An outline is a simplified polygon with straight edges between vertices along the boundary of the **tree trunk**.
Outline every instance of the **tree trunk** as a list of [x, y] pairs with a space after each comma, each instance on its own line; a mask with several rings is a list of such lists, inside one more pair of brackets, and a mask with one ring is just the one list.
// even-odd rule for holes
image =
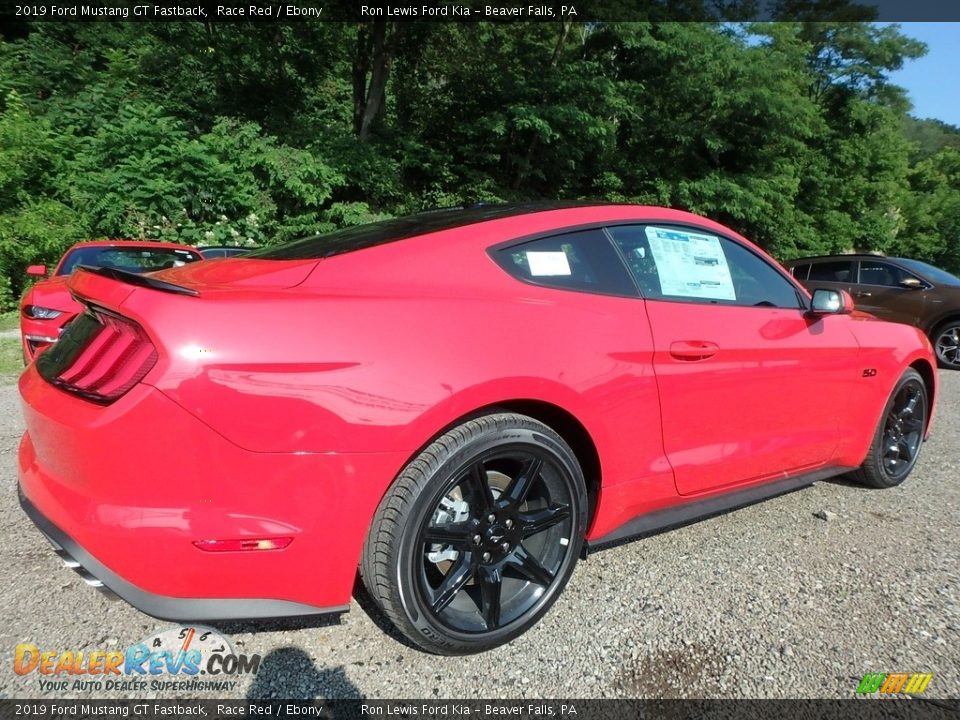
[[353, 129], [355, 135], [359, 135], [366, 108], [366, 84], [370, 58], [370, 37], [367, 24], [361, 24], [357, 30], [357, 34], [352, 76], [353, 82]]
[[[528, 144], [524, 162], [519, 164], [511, 188], [514, 192], [518, 191], [531, 167], [539, 144], [538, 138], [534, 136]], [[559, 36], [548, 66], [551, 72], [555, 69], [560, 59], [572, 25], [572, 21], [564, 21], [561, 26]], [[542, 96], [544, 103], [548, 98], [548, 92], [545, 90]]]
[[362, 26], [358, 31], [356, 52], [353, 69], [354, 107], [353, 123], [355, 133], [362, 143], [367, 141], [373, 126], [385, 107], [386, 89], [395, 48], [395, 41], [398, 31], [394, 28], [388, 39], [388, 23], [383, 21], [374, 21], [368, 26]]

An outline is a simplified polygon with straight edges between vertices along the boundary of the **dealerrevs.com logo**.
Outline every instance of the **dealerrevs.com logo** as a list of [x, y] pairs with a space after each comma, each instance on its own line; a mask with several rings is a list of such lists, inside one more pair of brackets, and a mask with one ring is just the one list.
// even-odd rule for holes
[[14, 656], [14, 672], [21, 676], [37, 674], [40, 690], [50, 692], [85, 691], [233, 691], [239, 683], [238, 676], [257, 674], [261, 660], [260, 655], [237, 654], [225, 636], [210, 628], [199, 626], [178, 626], [161, 631], [123, 650], [69, 650], [45, 649], [33, 643], [26, 642], [16, 645]]

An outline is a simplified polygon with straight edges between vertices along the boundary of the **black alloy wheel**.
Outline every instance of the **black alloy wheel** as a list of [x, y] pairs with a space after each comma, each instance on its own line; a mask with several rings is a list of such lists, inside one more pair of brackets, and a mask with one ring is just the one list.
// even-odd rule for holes
[[545, 451], [520, 447], [505, 449], [473, 461], [450, 482], [420, 533], [421, 546], [418, 590], [436, 621], [458, 632], [492, 632], [525, 615], [553, 583], [569, 550], [573, 520], [571, 516], [572, 496]]
[[900, 385], [886, 416], [883, 434], [882, 463], [889, 478], [898, 481], [905, 477], [912, 469], [917, 459], [924, 432], [926, 415], [926, 393], [922, 381], [915, 380]]
[[927, 388], [920, 374], [914, 368], [908, 368], [897, 382], [886, 405], [866, 458], [860, 468], [853, 473], [854, 477], [865, 485], [878, 488], [888, 488], [898, 485], [904, 481], [914, 468], [921, 450], [929, 414], [929, 401]]
[[586, 523], [586, 494], [582, 474], [572, 451], [559, 436], [543, 424], [524, 416], [502, 413], [471, 420], [441, 437], [405, 469], [381, 504], [370, 531], [361, 572], [371, 594], [391, 620], [408, 638], [428, 651], [449, 654], [479, 652], [511, 640], [533, 625], [549, 608], [569, 578], [579, 554]]
[[938, 361], [941, 367], [952, 369], [960, 369], [960, 322], [951, 322], [937, 329], [933, 343]]

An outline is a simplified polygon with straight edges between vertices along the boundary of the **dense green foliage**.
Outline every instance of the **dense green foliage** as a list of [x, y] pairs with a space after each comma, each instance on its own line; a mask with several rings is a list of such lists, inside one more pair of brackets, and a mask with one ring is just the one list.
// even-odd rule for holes
[[22, 286], [25, 264], [55, 261], [68, 243], [101, 236], [171, 239], [193, 244], [272, 243], [310, 232], [433, 207], [476, 201], [583, 198], [653, 203], [690, 209], [730, 224], [781, 258], [858, 248], [904, 253], [960, 270], [960, 130], [941, 123], [911, 119], [903, 91], [888, 82], [888, 73], [925, 50], [894, 26], [850, 23], [425, 24], [376, 22], [277, 25], [133, 24], [43, 24], [25, 28], [0, 42], [0, 307], [11, 305]]

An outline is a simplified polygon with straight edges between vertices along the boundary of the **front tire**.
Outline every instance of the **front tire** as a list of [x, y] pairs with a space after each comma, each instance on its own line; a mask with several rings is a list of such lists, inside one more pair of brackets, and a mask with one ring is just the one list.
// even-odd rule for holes
[[882, 415], [872, 443], [864, 463], [852, 474], [862, 484], [877, 488], [889, 488], [901, 484], [912, 471], [918, 458], [927, 424], [929, 405], [927, 390], [922, 378], [916, 370], [909, 368], [904, 373], [893, 390]]
[[585, 534], [587, 501], [584, 479], [574, 453], [562, 438], [545, 425], [524, 415], [498, 413], [470, 420], [438, 438], [405, 468], [383, 499], [374, 518], [363, 553], [361, 575], [370, 594], [396, 628], [415, 644], [430, 652], [452, 655], [480, 652], [513, 640], [535, 624], [555, 601], [573, 572]]

